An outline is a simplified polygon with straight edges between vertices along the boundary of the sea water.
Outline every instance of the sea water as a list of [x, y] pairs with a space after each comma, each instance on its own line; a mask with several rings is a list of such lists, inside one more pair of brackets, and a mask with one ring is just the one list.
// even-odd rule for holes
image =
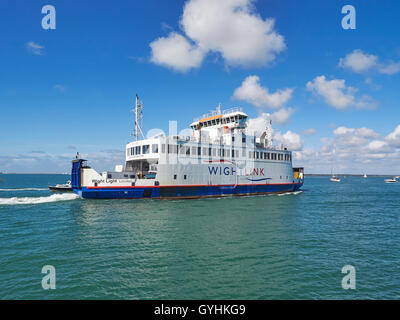
[[[340, 183], [329, 182], [329, 177], [306, 177], [302, 191], [277, 195], [185, 200], [84, 200], [71, 193], [53, 194], [48, 191], [48, 185], [66, 182], [70, 177], [63, 175], [0, 175], [0, 299], [400, 299], [400, 184], [385, 184], [382, 177], [343, 177]], [[55, 268], [55, 289], [44, 290], [42, 286], [42, 268], [48, 264]], [[342, 269], [346, 264], [354, 267], [356, 288], [344, 290], [342, 286]]]

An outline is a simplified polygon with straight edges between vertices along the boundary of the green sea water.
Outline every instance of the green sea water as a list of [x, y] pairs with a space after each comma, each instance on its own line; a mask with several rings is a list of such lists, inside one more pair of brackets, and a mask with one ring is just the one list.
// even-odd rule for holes
[[[191, 200], [79, 200], [72, 194], [51, 195], [47, 185], [66, 182], [68, 175], [0, 175], [0, 299], [400, 299], [400, 184], [385, 184], [382, 177], [343, 177], [341, 183], [330, 182], [328, 177], [307, 177], [302, 192], [294, 194]], [[343, 290], [342, 285], [342, 267], [350, 264], [356, 269], [356, 289]], [[53, 265], [56, 271], [56, 289], [44, 290], [41, 283], [44, 276], [41, 272], [44, 265]]]

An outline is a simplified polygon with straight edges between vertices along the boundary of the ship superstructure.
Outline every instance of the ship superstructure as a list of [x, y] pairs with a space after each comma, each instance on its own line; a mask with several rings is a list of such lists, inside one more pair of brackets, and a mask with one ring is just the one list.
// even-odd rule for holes
[[126, 144], [126, 157], [125, 166], [116, 166], [115, 170], [99, 173], [86, 164], [86, 160], [80, 159], [73, 160], [72, 177], [72, 187], [77, 194], [84, 198], [191, 198], [233, 195], [248, 195], [295, 191], [301, 187], [304, 179], [303, 168], [292, 168], [292, 153], [283, 146], [274, 146], [272, 139], [272, 128], [270, 123], [259, 137], [246, 134], [248, 116], [240, 107], [222, 111], [220, 105], [214, 111], [199, 118], [190, 124], [191, 136], [159, 134], [148, 139], [138, 139], [141, 132], [140, 118], [142, 105], [137, 96], [135, 111], [135, 141]]

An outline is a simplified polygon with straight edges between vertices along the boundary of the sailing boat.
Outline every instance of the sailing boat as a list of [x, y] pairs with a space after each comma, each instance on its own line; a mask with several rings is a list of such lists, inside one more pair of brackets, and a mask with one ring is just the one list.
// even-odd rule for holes
[[331, 176], [330, 181], [335, 182], [340, 182], [341, 180], [339, 177], [333, 174], [333, 169], [332, 171], [332, 178]]
[[335, 175], [331, 175], [333, 176], [330, 178], [330, 181], [335, 182], [341, 182], [341, 179]]
[[385, 184], [386, 183], [397, 183], [398, 182], [397, 179], [399, 177], [392, 177], [394, 178], [384, 179]]
[[363, 176], [363, 178], [367, 178], [366, 172]]

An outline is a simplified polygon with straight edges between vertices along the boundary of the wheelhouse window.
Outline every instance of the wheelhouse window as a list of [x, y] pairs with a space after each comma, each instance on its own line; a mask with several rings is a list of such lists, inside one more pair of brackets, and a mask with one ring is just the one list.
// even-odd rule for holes
[[158, 153], [158, 144], [153, 144], [152, 147], [152, 153]]
[[165, 144], [162, 144], [161, 148], [161, 152], [164, 153], [165, 153], [166, 149]]
[[140, 155], [141, 153], [141, 146], [136, 146], [135, 149], [135, 153], [136, 155]]
[[143, 154], [148, 154], [150, 150], [150, 145], [143, 145]]

